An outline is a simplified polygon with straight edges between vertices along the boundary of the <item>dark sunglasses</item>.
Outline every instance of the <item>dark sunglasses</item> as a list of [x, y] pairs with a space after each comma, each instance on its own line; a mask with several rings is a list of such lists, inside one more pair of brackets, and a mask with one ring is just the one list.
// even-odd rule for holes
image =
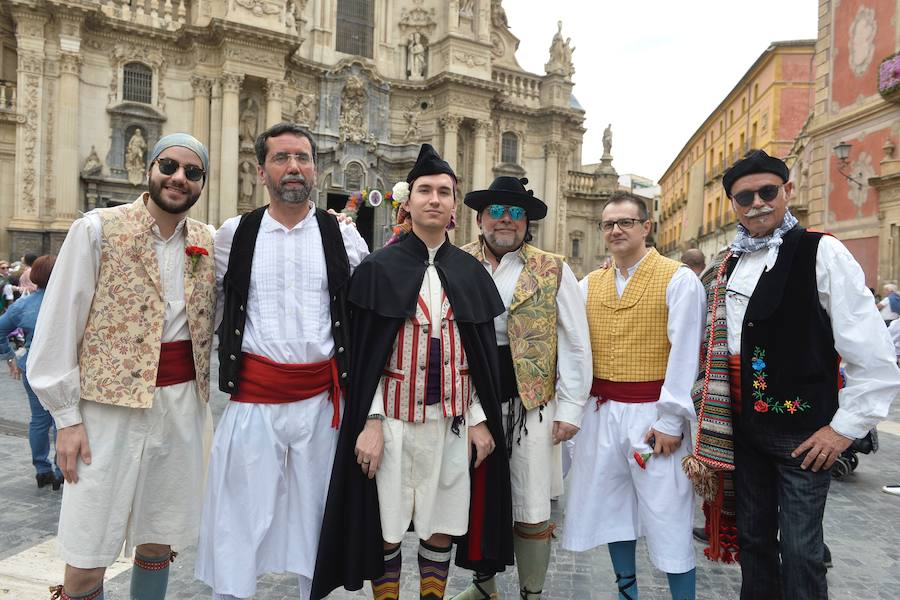
[[508, 212], [511, 220], [516, 221], [522, 220], [525, 215], [525, 210], [523, 207], [515, 206], [508, 206], [496, 204], [493, 204], [488, 207], [489, 214], [493, 219], [498, 220], [502, 218], [505, 212]]
[[183, 168], [184, 174], [187, 179], [194, 182], [202, 180], [206, 173], [202, 168], [195, 165], [181, 165], [178, 161], [168, 158], [157, 158], [156, 162], [161, 173], [168, 176], [175, 174], [179, 167]]
[[782, 185], [771, 184], [767, 184], [756, 190], [747, 190], [739, 192], [733, 195], [733, 198], [738, 205], [742, 207], [748, 207], [753, 203], [755, 195], [759, 195], [760, 199], [766, 202], [771, 202], [777, 197]]

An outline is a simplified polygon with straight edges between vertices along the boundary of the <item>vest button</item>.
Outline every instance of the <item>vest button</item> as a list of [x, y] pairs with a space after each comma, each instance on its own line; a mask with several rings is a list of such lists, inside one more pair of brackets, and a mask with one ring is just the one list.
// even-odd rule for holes
[[341, 322], [339, 321], [335, 321], [334, 325], [336, 328], [340, 328], [341, 324]]
[[427, 325], [423, 325], [422, 328], [423, 333], [427, 334], [429, 331], [429, 326]]
[[754, 327], [754, 323], [752, 322], [748, 322], [747, 325], [747, 327]]
[[346, 372], [342, 372], [341, 374], [341, 378], [344, 379], [346, 379], [348, 375], [348, 373]]
[[344, 351], [344, 347], [339, 347], [337, 350], [337, 352], [338, 354], [342, 354]]
[[235, 335], [240, 336], [241, 334], [240, 330], [239, 329], [235, 329], [234, 331]]
[[233, 381], [229, 381], [228, 383], [227, 381], [227, 385], [229, 388], [233, 388], [235, 387]]
[[239, 308], [239, 309], [242, 313], [244, 310], [244, 305], [240, 305]]
[[336, 302], [337, 301], [337, 297], [336, 296], [332, 296], [332, 302]]
[[232, 353], [229, 357], [231, 361], [235, 361], [236, 360], [236, 356], [233, 354]]

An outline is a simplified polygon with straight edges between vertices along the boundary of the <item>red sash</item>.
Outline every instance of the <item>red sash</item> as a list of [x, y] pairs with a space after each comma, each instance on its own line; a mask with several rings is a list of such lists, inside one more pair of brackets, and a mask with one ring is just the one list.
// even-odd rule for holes
[[156, 387], [164, 387], [178, 384], [194, 380], [196, 376], [192, 347], [192, 341], [189, 339], [180, 341], [164, 343], [161, 344], [156, 383]]
[[597, 398], [597, 407], [609, 400], [626, 403], [646, 403], [658, 401], [664, 381], [660, 380], [643, 382], [618, 382], [597, 378], [593, 378], [590, 395]]
[[272, 404], [293, 402], [308, 399], [328, 390], [334, 409], [332, 423], [332, 428], [337, 428], [340, 421], [340, 403], [341, 393], [338, 376], [336, 359], [332, 359], [316, 363], [302, 364], [289, 364], [277, 363], [261, 356], [244, 352], [242, 356], [239, 391], [231, 396], [231, 400], [238, 402]]
[[739, 354], [729, 355], [729, 390], [733, 409], [735, 413], [740, 414], [742, 407], [741, 369], [741, 358]]

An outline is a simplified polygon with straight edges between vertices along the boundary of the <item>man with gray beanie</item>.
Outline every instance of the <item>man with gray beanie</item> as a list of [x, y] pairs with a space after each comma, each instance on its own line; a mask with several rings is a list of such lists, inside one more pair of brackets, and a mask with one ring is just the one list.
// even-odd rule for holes
[[173, 550], [193, 544], [197, 536], [204, 472], [203, 431], [208, 414], [209, 368], [216, 292], [212, 228], [186, 216], [200, 195], [209, 169], [207, 148], [189, 134], [177, 133], [160, 138], [148, 159], [148, 188], [133, 203], [91, 211], [73, 223], [64, 242], [39, 316], [27, 366], [31, 385], [58, 425], [57, 461], [65, 477], [57, 543], [66, 565], [64, 584], [53, 590], [58, 599], [103, 599], [103, 575], [123, 549], [134, 554], [130, 597], [141, 600], [162, 600], [165, 596]]
[[[863, 271], [846, 247], [832, 236], [802, 228], [788, 207], [793, 188], [785, 162], [756, 149], [734, 164], [723, 176], [723, 186], [739, 221], [736, 236], [723, 260], [711, 266], [703, 280], [707, 286], [708, 310], [698, 378], [693, 393], [700, 423], [693, 456], [685, 458], [685, 469], [705, 498], [710, 544], [709, 558], [732, 556], [738, 549], [742, 575], [741, 599], [826, 600], [827, 591], [822, 522], [833, 463], [855, 438], [861, 438], [887, 415], [900, 383], [893, 347], [864, 280]], [[838, 366], [844, 362], [847, 384], [841, 387]], [[722, 473], [733, 472], [733, 488]]]

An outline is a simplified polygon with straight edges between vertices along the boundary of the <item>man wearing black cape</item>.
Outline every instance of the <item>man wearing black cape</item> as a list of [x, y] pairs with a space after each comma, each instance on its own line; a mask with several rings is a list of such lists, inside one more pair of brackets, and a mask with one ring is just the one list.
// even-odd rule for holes
[[365, 580], [372, 580], [376, 598], [398, 598], [400, 571], [400, 542], [411, 520], [420, 539], [418, 556], [421, 598], [442, 598], [449, 569], [451, 536], [457, 542], [456, 565], [467, 569], [501, 571], [513, 562], [509, 466], [506, 453], [492, 450], [505, 444], [500, 415], [497, 350], [493, 319], [505, 310], [492, 280], [476, 259], [449, 243], [445, 232], [456, 206], [456, 175], [429, 144], [424, 144], [405, 186], [395, 187], [395, 196], [412, 221], [412, 232], [393, 245], [371, 254], [355, 271], [349, 290], [351, 313], [351, 377], [322, 528], [311, 597], [319, 600], [338, 587], [359, 590]]

